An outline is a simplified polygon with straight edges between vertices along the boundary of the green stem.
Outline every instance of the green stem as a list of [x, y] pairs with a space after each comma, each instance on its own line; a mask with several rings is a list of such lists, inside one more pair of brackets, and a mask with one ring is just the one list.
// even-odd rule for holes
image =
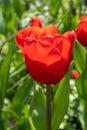
[[87, 129], [87, 102], [85, 102], [85, 104], [84, 108], [85, 106], [84, 111], [84, 117], [85, 125], [85, 129]]
[[0, 108], [0, 130], [5, 130], [4, 126], [4, 122], [2, 116], [2, 112]]
[[47, 108], [46, 106], [46, 120], [47, 118], [46, 123], [46, 130], [51, 130], [51, 86], [47, 86], [46, 89], [46, 93], [47, 91], [46, 96], [46, 102], [47, 100], [46, 104]]
[[87, 47], [86, 49], [86, 67], [87, 65]]

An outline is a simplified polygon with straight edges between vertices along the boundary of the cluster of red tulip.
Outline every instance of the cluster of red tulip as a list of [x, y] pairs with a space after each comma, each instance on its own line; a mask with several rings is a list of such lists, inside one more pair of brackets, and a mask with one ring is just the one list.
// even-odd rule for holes
[[79, 42], [83, 45], [87, 47], [87, 16], [82, 16], [78, 25], [77, 29], [74, 31], [70, 31], [63, 34], [58, 34], [57, 31], [57, 27], [53, 25], [51, 26], [42, 27], [42, 21], [38, 18], [37, 17], [32, 19], [31, 24], [30, 26], [18, 32], [18, 33], [16, 36], [16, 42], [18, 46], [22, 52], [23, 53], [26, 65], [27, 68], [29, 73], [32, 77], [34, 79], [39, 82], [46, 84], [55, 84], [59, 82], [64, 76], [68, 70], [70, 63], [72, 52], [73, 47], [75, 38], [77, 38]]

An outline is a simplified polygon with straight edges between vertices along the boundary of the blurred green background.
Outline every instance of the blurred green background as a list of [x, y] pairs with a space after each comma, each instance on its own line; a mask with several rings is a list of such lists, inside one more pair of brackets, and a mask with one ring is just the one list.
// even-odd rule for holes
[[[44, 105], [45, 99], [44, 94], [46, 90], [45, 91], [45, 86], [35, 82], [29, 75], [27, 71], [25, 66], [23, 57], [21, 53], [15, 43], [15, 36], [18, 31], [25, 27], [29, 26], [30, 22], [33, 17], [37, 16], [41, 18], [43, 22], [43, 26], [54, 24], [58, 27], [58, 31], [59, 33], [63, 33], [66, 31], [73, 30], [77, 27], [79, 20], [80, 17], [87, 14], [87, 0], [0, 0], [0, 130], [39, 130], [37, 126], [41, 125], [40, 128], [42, 127], [42, 130], [46, 130], [44, 128], [45, 116], [44, 112], [45, 108], [45, 103]], [[70, 99], [69, 104], [68, 111], [63, 120], [60, 126], [60, 130], [87, 130], [83, 128], [85, 128], [84, 118], [84, 97], [86, 100], [87, 93], [85, 96], [80, 97], [78, 91], [79, 91], [75, 84], [75, 80], [74, 79], [70, 79]], [[74, 49], [72, 59], [74, 59], [75, 63], [73, 69], [77, 69], [81, 75], [81, 72], [82, 74], [85, 64], [85, 59], [86, 55], [84, 47], [78, 44], [77, 40]], [[54, 95], [58, 86], [57, 84], [56, 86], [52, 88], [52, 97], [54, 97]], [[43, 122], [41, 122], [41, 121], [43, 117]], [[77, 81], [77, 87], [78, 85], [78, 81]], [[38, 102], [39, 104], [39, 109], [38, 106]], [[40, 114], [38, 117], [38, 113]]]

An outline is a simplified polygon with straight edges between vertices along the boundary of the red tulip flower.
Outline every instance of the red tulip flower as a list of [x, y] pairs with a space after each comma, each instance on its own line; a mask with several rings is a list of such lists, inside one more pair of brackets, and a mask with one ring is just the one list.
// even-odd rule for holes
[[[33, 19], [33, 24], [31, 23], [32, 26], [26, 28], [18, 32], [18, 33], [16, 36], [16, 42], [18, 46], [22, 52], [23, 53], [27, 69], [32, 78], [39, 82], [46, 84], [55, 84], [59, 82], [64, 76], [68, 70], [70, 63], [71, 55], [75, 37], [74, 31], [68, 32], [62, 35], [57, 33], [57, 27], [55, 26], [47, 26], [43, 28], [41, 28], [42, 22], [40, 25], [41, 20]], [[36, 22], [37, 24], [34, 23]]]
[[77, 70], [74, 70], [72, 73], [72, 77], [73, 79], [77, 79], [79, 76], [79, 74]]
[[77, 38], [80, 43], [84, 46], [87, 47], [87, 16], [82, 16], [79, 23], [77, 28], [76, 31]]

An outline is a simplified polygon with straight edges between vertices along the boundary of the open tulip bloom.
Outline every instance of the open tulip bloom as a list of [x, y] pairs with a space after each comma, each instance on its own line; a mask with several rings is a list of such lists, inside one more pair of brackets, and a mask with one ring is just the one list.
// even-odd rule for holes
[[75, 37], [74, 31], [64, 33], [63, 35], [57, 33], [57, 27], [53, 25], [51, 26], [47, 26], [43, 28], [42, 27], [41, 19], [40, 21], [39, 18], [34, 18], [31, 23], [31, 26], [28, 27], [19, 31], [17, 35], [16, 36], [16, 42], [21, 51], [22, 51], [28, 71], [32, 78], [39, 82], [46, 84], [55, 84], [59, 82], [63, 77], [66, 73], [69, 67], [72, 51], [73, 46]]

